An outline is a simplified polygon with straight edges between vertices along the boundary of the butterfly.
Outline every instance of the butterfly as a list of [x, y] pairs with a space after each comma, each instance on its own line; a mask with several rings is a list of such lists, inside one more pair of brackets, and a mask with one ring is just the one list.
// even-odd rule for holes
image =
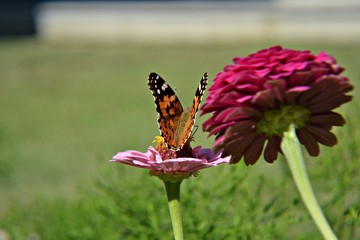
[[151, 73], [148, 80], [148, 84], [154, 98], [156, 108], [158, 115], [158, 124], [161, 135], [167, 145], [168, 149], [176, 151], [181, 150], [184, 145], [187, 144], [194, 126], [196, 114], [197, 112], [207, 85], [208, 77], [207, 73], [204, 74], [196, 90], [192, 106], [189, 107], [184, 110], [179, 99], [171, 87], [156, 73]]

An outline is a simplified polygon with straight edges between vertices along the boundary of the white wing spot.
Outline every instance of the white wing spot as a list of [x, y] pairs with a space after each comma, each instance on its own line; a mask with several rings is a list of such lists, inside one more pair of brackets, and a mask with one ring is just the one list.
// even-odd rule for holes
[[161, 95], [159, 94], [161, 93], [160, 89], [157, 89], [157, 94]]
[[167, 90], [168, 85], [165, 83], [164, 83], [161, 88], [164, 92], [165, 90], [166, 88]]

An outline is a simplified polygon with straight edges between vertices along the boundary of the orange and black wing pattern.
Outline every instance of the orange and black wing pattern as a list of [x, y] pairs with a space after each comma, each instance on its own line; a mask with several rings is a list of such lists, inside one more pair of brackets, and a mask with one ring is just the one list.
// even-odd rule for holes
[[151, 73], [148, 80], [148, 84], [154, 98], [156, 109], [158, 113], [158, 123], [160, 132], [169, 149], [176, 151], [180, 150], [188, 140], [191, 134], [192, 129], [194, 125], [196, 113], [197, 113], [199, 106], [207, 84], [207, 74], [205, 73], [199, 84], [195, 94], [192, 107], [184, 110], [178, 98], [172, 88], [156, 73]]

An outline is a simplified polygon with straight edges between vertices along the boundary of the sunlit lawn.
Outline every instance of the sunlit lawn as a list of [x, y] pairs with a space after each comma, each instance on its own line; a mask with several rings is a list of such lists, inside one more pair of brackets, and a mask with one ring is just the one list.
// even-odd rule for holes
[[[63, 216], [52, 223], [54, 229], [65, 222], [68, 229], [73, 227], [62, 213], [83, 205], [83, 213], [98, 203], [87, 200], [87, 194], [101, 198], [103, 203], [108, 198], [121, 198], [123, 202], [115, 200], [111, 209], [116, 209], [116, 203], [121, 202], [123, 208], [134, 208], [134, 213], [116, 223], [115, 219], [121, 216], [88, 212], [87, 216], [72, 216], [72, 219], [103, 216], [103, 221], [92, 223], [101, 229], [101, 224], [110, 221], [117, 227], [120, 223], [127, 231], [107, 229], [107, 239], [121, 239], [126, 236], [130, 239], [157, 239], [156, 234], [165, 230], [156, 224], [160, 221], [167, 222], [167, 208], [161, 182], [154, 178], [148, 178], [146, 171], [109, 163], [109, 159], [118, 151], [129, 149], [145, 151], [158, 133], [154, 103], [147, 85], [147, 75], [154, 70], [168, 81], [176, 90], [185, 106], [190, 104], [198, 82], [204, 72], [208, 72], [211, 80], [234, 56], [243, 55], [274, 45], [268, 43], [244, 44], [135, 44], [125, 43], [119, 44], [45, 43], [30, 39], [0, 40], [0, 228], [17, 237], [28, 236], [34, 233], [46, 240], [49, 229], [38, 228], [49, 214]], [[233, 239], [242, 232], [260, 234], [253, 226], [266, 222], [264, 232], [274, 229], [271, 237], [304, 239], [320, 237], [299, 200], [283, 159], [271, 165], [261, 162], [246, 168], [243, 163], [203, 171], [198, 178], [183, 183], [185, 232], [189, 232], [189, 239], [221, 239]], [[335, 56], [340, 64], [347, 69], [345, 73], [355, 85], [354, 101], [340, 109], [349, 123], [344, 128], [334, 129], [339, 137], [339, 144], [333, 148], [322, 148], [322, 157], [307, 159], [310, 175], [326, 213], [338, 234], [349, 240], [355, 236], [360, 237], [360, 224], [353, 221], [349, 212], [360, 209], [359, 160], [360, 134], [358, 127], [360, 116], [357, 86], [360, 80], [360, 45], [328, 45], [288, 44], [284, 47], [300, 49], [309, 49], [316, 53], [323, 50]], [[138, 229], [139, 236], [129, 230], [140, 221], [138, 215], [141, 210], [154, 215], [161, 214], [146, 227]], [[197, 120], [199, 128], [196, 134], [196, 143], [209, 147], [212, 143], [201, 130], [202, 117]], [[95, 235], [78, 230], [77, 234], [61, 236], [57, 239], [66, 239], [71, 236], [77, 239], [97, 239]], [[190, 216], [195, 207], [198, 211], [195, 219], [202, 219], [190, 226], [185, 224], [196, 220]], [[209, 221], [216, 219], [220, 225], [205, 221], [210, 207], [213, 217]], [[19, 226], [15, 226], [15, 221], [27, 215], [33, 215]], [[239, 187], [234, 190], [213, 190], [226, 185]], [[140, 235], [149, 229], [153, 229], [151, 235]], [[39, 202], [46, 203], [47, 211], [39, 206]], [[102, 175], [111, 176], [105, 184]], [[166, 225], [166, 236], [169, 236], [170, 225]], [[119, 193], [105, 194], [110, 189]], [[288, 208], [281, 210], [284, 204], [290, 204]], [[257, 237], [243, 239], [260, 239], [260, 235], [253, 235]], [[143, 216], [145, 222], [153, 217]], [[212, 226], [211, 231], [200, 229]], [[148, 204], [161, 210], [150, 209]], [[217, 211], [223, 213], [219, 218]], [[260, 197], [256, 201], [251, 197]], [[136, 205], [128, 205], [127, 201]], [[11, 213], [18, 208], [16, 214]], [[243, 203], [250, 200], [255, 202]]]

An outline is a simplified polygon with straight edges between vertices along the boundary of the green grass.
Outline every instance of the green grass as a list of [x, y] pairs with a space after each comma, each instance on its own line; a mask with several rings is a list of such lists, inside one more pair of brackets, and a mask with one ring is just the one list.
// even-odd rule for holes
[[[259, 49], [269, 47], [273, 43], [205, 44], [112, 44], [46, 43], [30, 39], [0, 40], [0, 228], [16, 239], [38, 236], [43, 239], [171, 239], [171, 226], [162, 183], [154, 177], [149, 178], [146, 171], [116, 164], [109, 164], [108, 160], [117, 152], [129, 149], [144, 151], [158, 133], [153, 99], [147, 86], [147, 75], [154, 70], [165, 78], [179, 94], [182, 102], [186, 105], [190, 104], [198, 82], [206, 70], [212, 79], [234, 56], [246, 55]], [[321, 238], [300, 200], [283, 159], [279, 160], [272, 165], [261, 162], [248, 168], [242, 163], [230, 167], [226, 166], [202, 171], [199, 177], [185, 181], [182, 185], [182, 201], [185, 235], [189, 239], [317, 239]], [[284, 43], [285, 48], [309, 49], [316, 53], [323, 50], [336, 57], [340, 65], [346, 67], [345, 75], [349, 76], [355, 88], [353, 101], [340, 109], [347, 120], [346, 127], [334, 129], [340, 141], [335, 148], [322, 148], [321, 157], [307, 159], [309, 174], [322, 207], [340, 239], [360, 239], [360, 226], [359, 219], [360, 205], [359, 180], [360, 134], [358, 127], [360, 105], [357, 86], [360, 80], [360, 45], [319, 45]], [[207, 139], [205, 134], [198, 130], [195, 143], [210, 147], [213, 139]], [[204, 120], [203, 116], [196, 121], [199, 127]]]

